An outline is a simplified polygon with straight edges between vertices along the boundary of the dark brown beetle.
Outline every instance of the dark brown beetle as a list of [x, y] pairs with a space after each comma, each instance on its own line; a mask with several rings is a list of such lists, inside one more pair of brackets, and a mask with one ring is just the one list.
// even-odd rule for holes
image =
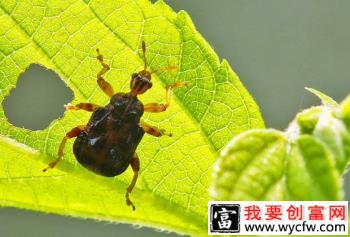
[[76, 158], [81, 165], [97, 174], [109, 177], [113, 177], [122, 173], [127, 169], [129, 165], [132, 167], [134, 174], [132, 181], [126, 190], [126, 204], [131, 205], [134, 211], [135, 207], [129, 197], [137, 181], [140, 164], [139, 159], [135, 151], [145, 132], [156, 137], [167, 135], [172, 136], [164, 131], [140, 121], [140, 119], [144, 112], [151, 112], [156, 113], [165, 111], [170, 104], [171, 96], [171, 89], [178, 87], [185, 86], [186, 82], [176, 82], [166, 87], [166, 104], [151, 103], [144, 105], [138, 100], [137, 95], [142, 94], [152, 87], [151, 74], [160, 71], [177, 69], [173, 66], [158, 69], [152, 72], [147, 71], [146, 50], [145, 42], [142, 42], [142, 46], [144, 61], [144, 69], [138, 73], [132, 74], [130, 86], [131, 90], [129, 93], [115, 93], [112, 87], [102, 76], [110, 69], [108, 65], [104, 63], [102, 56], [97, 48], [97, 59], [102, 64], [102, 69], [97, 75], [97, 82], [100, 88], [111, 98], [109, 104], [102, 106], [90, 103], [81, 103], [74, 105], [69, 104], [65, 106], [67, 110], [82, 110], [93, 112], [88, 124], [75, 127], [65, 135], [60, 145], [57, 158], [48, 165], [43, 171], [53, 168], [62, 159], [64, 147], [68, 139], [77, 137], [74, 143], [73, 151]]

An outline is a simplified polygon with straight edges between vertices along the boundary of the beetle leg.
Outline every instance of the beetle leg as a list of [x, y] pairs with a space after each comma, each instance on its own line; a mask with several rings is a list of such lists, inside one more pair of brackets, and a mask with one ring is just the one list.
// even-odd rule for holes
[[63, 155], [63, 151], [67, 140], [74, 137], [78, 136], [80, 132], [84, 129], [85, 126], [81, 125], [74, 128], [69, 131], [62, 140], [59, 148], [57, 158], [53, 161], [48, 164], [48, 168], [47, 166], [43, 171], [44, 172], [51, 168], [54, 168], [57, 164], [60, 160], [61, 161]]
[[99, 49], [97, 49], [97, 58], [100, 63], [101, 63], [102, 67], [101, 71], [97, 74], [97, 82], [99, 86], [102, 90], [104, 92], [110, 97], [111, 97], [114, 95], [114, 91], [112, 87], [103, 77], [103, 76], [110, 68], [103, 60], [103, 55], [100, 54]]
[[132, 191], [137, 181], [139, 169], [140, 167], [140, 162], [137, 154], [135, 153], [134, 153], [132, 158], [130, 164], [134, 173], [134, 175], [132, 181], [126, 190], [126, 196], [125, 194], [126, 199], [126, 203], [128, 206], [132, 206], [133, 210], [137, 209], [135, 207], [135, 206], [131, 200], [130, 201], [129, 195]]
[[164, 129], [159, 129], [144, 122], [141, 122], [141, 126], [145, 132], [153, 136], [158, 137], [165, 135], [170, 136], [171, 138], [172, 134], [171, 133], [167, 133]]
[[147, 112], [157, 113], [165, 111], [169, 106], [171, 101], [172, 91], [172, 89], [184, 86], [188, 85], [187, 84], [187, 82], [176, 82], [172, 84], [171, 84], [166, 87], [166, 102], [165, 104], [151, 103], [144, 105], [144, 111]]
[[94, 111], [96, 108], [101, 107], [101, 106], [91, 103], [79, 103], [75, 105], [69, 104], [68, 104], [64, 106], [66, 110], [84, 110], [90, 112]]

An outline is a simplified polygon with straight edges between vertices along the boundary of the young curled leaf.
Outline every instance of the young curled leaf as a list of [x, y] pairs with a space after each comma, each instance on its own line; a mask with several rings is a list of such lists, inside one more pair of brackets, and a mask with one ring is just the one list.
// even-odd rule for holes
[[307, 90], [318, 97], [321, 101], [323, 105], [331, 107], [337, 107], [338, 105], [338, 103], [330, 97], [327, 95], [315, 89], [306, 87], [305, 89]]
[[343, 196], [341, 188], [342, 180], [337, 169], [336, 168], [334, 154], [316, 138], [310, 135], [301, 135], [292, 145], [287, 157], [286, 163], [287, 165], [285, 177], [288, 193], [288, 199], [293, 200], [341, 200]]
[[286, 152], [287, 141], [281, 132], [274, 130], [252, 130], [241, 134], [234, 138], [231, 142], [225, 149], [216, 164], [215, 169], [216, 170], [212, 192], [212, 196], [219, 200], [267, 200], [276, 198], [281, 194], [280, 190], [280, 183], [284, 170], [284, 163]]
[[226, 147], [216, 163], [214, 177], [211, 190], [214, 198], [220, 200], [341, 200], [345, 196], [342, 187], [342, 176], [345, 172], [350, 159], [350, 132], [349, 128], [350, 114], [350, 96], [339, 105], [326, 95], [313, 89], [308, 90], [320, 97], [324, 105], [310, 108], [299, 113], [288, 129], [284, 132], [269, 129], [265, 130], [257, 129], [244, 132], [233, 139]]
[[341, 120], [342, 119], [347, 127], [348, 130], [350, 130], [350, 95], [341, 103], [340, 108], [339, 116]]

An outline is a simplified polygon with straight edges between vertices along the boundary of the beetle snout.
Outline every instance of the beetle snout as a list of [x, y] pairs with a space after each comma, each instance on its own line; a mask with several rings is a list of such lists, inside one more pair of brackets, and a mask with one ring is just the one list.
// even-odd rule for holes
[[132, 75], [132, 79], [130, 84], [131, 92], [132, 94], [136, 95], [145, 93], [146, 91], [152, 87], [152, 82], [146, 77], [140, 74], [136, 74], [136, 73]]

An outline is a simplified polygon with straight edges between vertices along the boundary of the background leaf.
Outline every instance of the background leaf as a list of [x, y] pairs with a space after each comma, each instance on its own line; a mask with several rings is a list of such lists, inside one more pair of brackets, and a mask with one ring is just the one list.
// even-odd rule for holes
[[309, 89], [323, 100], [324, 106], [313, 107], [298, 114], [285, 133], [272, 129], [264, 130], [255, 129], [242, 133], [234, 138], [223, 151], [216, 164], [214, 180], [212, 187], [212, 196], [219, 200], [340, 200], [344, 198], [342, 175], [346, 172], [346, 167], [349, 162], [350, 156], [349, 150], [350, 131], [346, 124], [349, 119], [349, 97], [343, 101], [341, 105], [337, 105], [332, 99], [318, 91]]
[[63, 136], [70, 128], [87, 122], [89, 114], [85, 112], [67, 112], [62, 119], [53, 121], [45, 130], [33, 131], [9, 125], [2, 108], [0, 112], [1, 155], [0, 164], [2, 173], [0, 184], [2, 192], [0, 204], [71, 215], [145, 224], [198, 235], [206, 231], [206, 209], [211, 169], [218, 151], [235, 135], [246, 129], [264, 127], [258, 107], [225, 60], [221, 64], [214, 52], [194, 28], [186, 12], [175, 13], [161, 1], [153, 4], [146, 0], [126, 1], [67, 0], [63, 1], [0, 1], [0, 100], [4, 99], [15, 85], [18, 77], [33, 62], [54, 70], [74, 92], [74, 103], [89, 101], [99, 104], [106, 104], [108, 100], [99, 89], [96, 83], [96, 73], [101, 69], [96, 58], [95, 48], [100, 49], [111, 69], [105, 77], [114, 87], [116, 91], [127, 91], [131, 73], [140, 70], [143, 65], [140, 46], [142, 40], [146, 40], [148, 61], [152, 69], [168, 65], [178, 65], [177, 72], [164, 72], [153, 76], [154, 88], [140, 99], [145, 102], [160, 102], [164, 100], [164, 86], [175, 81], [188, 81], [190, 86], [175, 90], [174, 102], [166, 113], [145, 116], [146, 121], [172, 132], [174, 137], [156, 138], [145, 136], [137, 151], [141, 160], [141, 177], [132, 196], [138, 211], [133, 213], [125, 204], [124, 192], [133, 175], [130, 170], [115, 179], [99, 177], [83, 169], [75, 160], [70, 149], [72, 141], [68, 143], [64, 158], [58, 168], [46, 174], [40, 172], [47, 162], [56, 156], [58, 145]]

